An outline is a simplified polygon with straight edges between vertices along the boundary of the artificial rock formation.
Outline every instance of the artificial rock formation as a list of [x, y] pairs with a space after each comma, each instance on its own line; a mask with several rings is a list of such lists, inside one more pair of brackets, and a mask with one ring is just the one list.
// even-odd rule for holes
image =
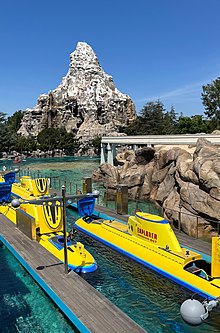
[[115, 195], [116, 189], [118, 184], [126, 184], [128, 187], [129, 197], [133, 199], [150, 199], [159, 204], [163, 209], [165, 216], [176, 225], [180, 220], [182, 230], [192, 236], [200, 236], [204, 237], [211, 236], [216, 233], [217, 227], [217, 222], [220, 221], [220, 149], [203, 138], [199, 138], [194, 151], [192, 154], [186, 150], [179, 147], [173, 147], [164, 149], [164, 147], [154, 148], [147, 147], [134, 152], [118, 154], [117, 159], [119, 162], [119, 166], [112, 166], [106, 163], [101, 165], [98, 170], [94, 172], [93, 177], [94, 181], [103, 181], [104, 185], [108, 190], [108, 197]]
[[70, 64], [68, 73], [62, 80], [61, 84], [55, 89], [46, 94], [40, 95], [38, 99], [37, 104], [33, 109], [27, 109], [18, 133], [24, 136], [33, 135], [35, 138], [41, 130], [50, 127], [58, 128], [65, 127], [68, 132], [73, 132], [81, 141], [87, 141], [95, 137], [105, 135], [117, 135], [119, 129], [125, 127], [136, 118], [136, 113], [134, 105], [129, 96], [120, 92], [115, 86], [112, 77], [104, 72], [95, 53], [87, 43], [79, 42], [75, 50], [70, 56]]

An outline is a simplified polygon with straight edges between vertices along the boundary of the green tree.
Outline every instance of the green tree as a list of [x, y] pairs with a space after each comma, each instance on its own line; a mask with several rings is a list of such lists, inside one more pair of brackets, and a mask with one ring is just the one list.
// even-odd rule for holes
[[31, 137], [17, 136], [16, 141], [14, 144], [13, 149], [18, 152], [27, 154], [25, 153], [31, 152], [36, 149], [37, 144], [36, 140], [35, 140]]
[[79, 148], [79, 144], [78, 140], [76, 140], [74, 135], [72, 134], [74, 133], [67, 133], [65, 129], [61, 129], [60, 134], [60, 141], [58, 145], [59, 150], [60, 149], [64, 149], [65, 154], [70, 155], [72, 155], [77, 152]]
[[140, 114], [142, 118], [141, 128], [142, 134], [150, 135], [151, 134], [162, 134], [161, 132], [162, 128], [163, 118], [165, 110], [162, 103], [159, 101], [155, 101], [157, 102], [150, 102], [146, 103], [146, 104], [141, 111]]
[[220, 127], [220, 77], [219, 77], [211, 83], [206, 85], [202, 86], [203, 91], [201, 95], [203, 105], [204, 105], [206, 111], [204, 112], [207, 117], [207, 118], [211, 120], [213, 125], [213, 129], [219, 129]]
[[130, 123], [128, 127], [124, 129], [124, 132], [128, 135], [141, 135], [142, 133], [140, 128], [142, 121], [142, 117], [138, 116], [137, 117], [131, 124]]
[[172, 106], [170, 111], [163, 113], [163, 118], [161, 126], [161, 133], [159, 134], [167, 135], [176, 134], [178, 131], [178, 122], [176, 113], [174, 107]]
[[205, 120], [204, 120], [202, 115], [198, 115], [192, 116], [190, 117], [181, 115], [179, 118], [178, 125], [178, 133], [181, 134], [191, 134], [202, 133], [206, 133], [210, 132], [209, 127], [209, 121]]
[[176, 113], [173, 106], [170, 111], [166, 111], [162, 102], [158, 101], [154, 102], [152, 101], [147, 103], [146, 103], [142, 110], [141, 110], [140, 114], [133, 123], [129, 125], [125, 131], [129, 135], [156, 135], [160, 134], [163, 135], [168, 134], [172, 134], [176, 133], [177, 129], [177, 122]]
[[46, 128], [39, 133], [37, 137], [37, 141], [40, 149], [45, 150], [64, 149], [65, 153], [70, 154], [72, 154], [78, 150], [79, 144], [72, 133], [67, 133], [67, 131], [63, 128]]
[[16, 112], [12, 115], [13, 116], [8, 117], [6, 122], [5, 125], [5, 137], [6, 151], [16, 150], [17, 143], [18, 137], [17, 132], [20, 127], [24, 112], [20, 110]]
[[17, 110], [12, 116], [8, 117], [7, 122], [7, 128], [10, 133], [17, 133], [21, 125], [21, 122], [24, 115], [24, 111], [20, 110]]
[[6, 151], [7, 153], [8, 149], [8, 144], [7, 139], [8, 141], [7, 134], [6, 123], [6, 119], [7, 115], [5, 113], [1, 112], [0, 113], [0, 150], [1, 152]]

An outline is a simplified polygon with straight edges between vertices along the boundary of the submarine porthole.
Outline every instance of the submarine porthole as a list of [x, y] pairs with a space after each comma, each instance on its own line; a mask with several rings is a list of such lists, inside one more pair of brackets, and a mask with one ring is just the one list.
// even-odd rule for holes
[[63, 244], [64, 242], [64, 238], [62, 237], [58, 237], [57, 239], [59, 243]]

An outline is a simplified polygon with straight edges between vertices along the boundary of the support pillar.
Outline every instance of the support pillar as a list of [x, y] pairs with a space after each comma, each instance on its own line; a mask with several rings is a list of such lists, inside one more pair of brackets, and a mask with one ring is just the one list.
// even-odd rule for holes
[[113, 151], [112, 146], [109, 142], [107, 145], [107, 163], [111, 164], [112, 166], [113, 164]]
[[84, 177], [82, 178], [83, 188], [83, 193], [92, 193], [92, 178], [90, 177]]
[[128, 186], [124, 184], [118, 184], [117, 188], [116, 197], [116, 202], [117, 212], [118, 214], [127, 215], [128, 213]]
[[114, 160], [116, 157], [116, 144], [112, 144], [112, 147], [113, 159], [112, 165], [114, 165]]
[[101, 143], [101, 159], [100, 163], [102, 164], [106, 162], [105, 159], [105, 154], [104, 150], [105, 148], [105, 144]]

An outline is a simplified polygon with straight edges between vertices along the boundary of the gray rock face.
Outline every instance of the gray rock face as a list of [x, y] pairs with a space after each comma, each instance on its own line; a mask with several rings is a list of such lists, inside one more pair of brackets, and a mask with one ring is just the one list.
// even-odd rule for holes
[[98, 58], [92, 49], [87, 43], [79, 42], [75, 50], [70, 56], [70, 64], [68, 72], [58, 87], [47, 94], [43, 94], [39, 96], [36, 106], [32, 109], [27, 109], [24, 116], [21, 127], [18, 133], [24, 136], [32, 135], [36, 137], [40, 131], [45, 128], [52, 127], [56, 128], [65, 127], [68, 132], [73, 132], [81, 141], [86, 141], [97, 136], [110, 135], [118, 131], [120, 127], [125, 127], [136, 118], [136, 113], [134, 105], [129, 96], [120, 92], [115, 86], [112, 77], [104, 72], [102, 68], [99, 64]]
[[111, 195], [114, 196], [118, 183], [129, 185], [128, 186], [129, 197], [133, 199], [150, 199], [156, 201], [163, 209], [165, 216], [176, 225], [181, 221], [181, 227], [183, 231], [192, 236], [209, 237], [216, 233], [217, 225], [215, 222], [220, 221], [220, 149], [212, 144], [204, 138], [200, 138], [197, 142], [194, 153], [192, 154], [185, 150], [177, 147], [166, 149], [161, 147], [152, 154], [152, 150], [143, 149], [138, 152], [134, 152], [119, 154], [120, 167], [115, 167], [104, 164], [100, 166], [99, 170], [94, 172], [93, 179], [103, 181], [104, 185], [111, 190]]

